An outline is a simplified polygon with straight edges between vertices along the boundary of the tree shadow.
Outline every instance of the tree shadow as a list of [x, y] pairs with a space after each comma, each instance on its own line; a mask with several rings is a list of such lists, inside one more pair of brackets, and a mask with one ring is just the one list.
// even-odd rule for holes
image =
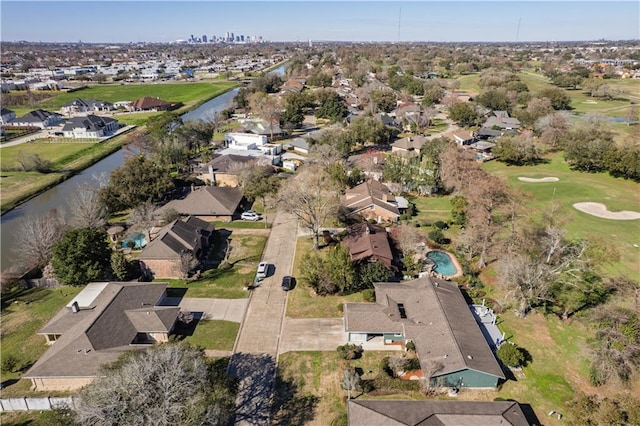
[[177, 321], [174, 328], [173, 335], [175, 340], [184, 340], [185, 338], [193, 335], [197, 326], [202, 319], [203, 315], [203, 312], [193, 312], [193, 319], [188, 323], [181, 321]]
[[1, 310], [4, 310], [14, 303], [27, 304], [38, 302], [50, 294], [51, 289], [45, 288], [19, 288], [3, 296], [0, 304]]
[[314, 419], [316, 407], [319, 401], [319, 397], [308, 393], [302, 393], [294, 379], [283, 377], [279, 369], [275, 383], [275, 389], [272, 410], [272, 420], [275, 424], [292, 425], [298, 425], [305, 424]]
[[236, 424], [244, 422], [248, 424], [268, 424], [270, 417], [273, 399], [274, 382], [276, 371], [275, 361], [270, 355], [262, 354], [234, 353], [231, 358], [227, 369], [228, 375], [239, 380], [239, 384], [234, 418], [231, 424]]

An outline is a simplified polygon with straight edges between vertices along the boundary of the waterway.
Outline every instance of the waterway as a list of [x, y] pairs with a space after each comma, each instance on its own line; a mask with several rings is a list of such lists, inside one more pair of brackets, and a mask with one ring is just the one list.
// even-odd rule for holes
[[[106, 179], [113, 170], [122, 165], [125, 159], [131, 153], [124, 147], [76, 175], [54, 187], [40, 194], [10, 211], [0, 217], [0, 269], [5, 270], [17, 262], [13, 249], [19, 229], [20, 218], [30, 215], [44, 214], [52, 209], [68, 212], [69, 208], [67, 201], [70, 195], [76, 191], [79, 186], [87, 184], [92, 185], [97, 185], [99, 179]], [[240, 89], [236, 88], [204, 103], [196, 109], [182, 115], [182, 119], [186, 121], [199, 119], [206, 120], [210, 119], [223, 110], [230, 107], [233, 99]], [[280, 75], [284, 75], [287, 64], [284, 64], [272, 71]]]

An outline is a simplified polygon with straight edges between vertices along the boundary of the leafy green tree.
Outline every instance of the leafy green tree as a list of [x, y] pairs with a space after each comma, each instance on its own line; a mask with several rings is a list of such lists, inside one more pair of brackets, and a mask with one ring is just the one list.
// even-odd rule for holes
[[355, 144], [362, 146], [366, 145], [367, 143], [374, 144], [387, 144], [394, 138], [397, 133], [396, 130], [386, 126], [379, 120], [371, 116], [358, 116], [352, 120], [347, 131], [349, 135], [349, 139]]
[[431, 240], [438, 244], [444, 244], [448, 241], [441, 229], [436, 228], [432, 230], [431, 230], [428, 235]]
[[464, 196], [460, 195], [455, 195], [451, 200], [451, 206], [452, 224], [463, 225], [466, 223], [466, 211], [468, 204]]
[[316, 118], [324, 118], [328, 119], [332, 122], [337, 122], [343, 119], [348, 115], [348, 111], [342, 100], [338, 95], [334, 93], [335, 96], [328, 97], [322, 102], [320, 106], [316, 111]]
[[509, 343], [505, 341], [498, 349], [496, 353], [497, 357], [507, 366], [512, 367], [522, 366], [525, 361], [525, 357], [522, 351], [514, 344]]
[[249, 91], [255, 93], [255, 92], [270, 93], [276, 93], [279, 91], [282, 84], [282, 79], [277, 74], [273, 73], [268, 73], [257, 78], [253, 79], [249, 87]]
[[477, 102], [482, 105], [490, 109], [495, 110], [502, 110], [510, 112], [512, 105], [507, 93], [506, 89], [502, 88], [498, 88], [485, 91], [477, 98]]
[[564, 89], [553, 87], [552, 88], [542, 89], [538, 94], [539, 97], [544, 98], [548, 98], [551, 102], [552, 107], [556, 110], [566, 110], [570, 109], [571, 99]]
[[461, 103], [456, 103], [449, 107], [448, 114], [450, 119], [454, 121], [454, 122], [467, 124], [468, 123], [473, 123], [478, 118], [478, 114], [472, 105], [468, 103], [463, 103], [459, 102]]
[[330, 278], [341, 294], [344, 294], [355, 290], [357, 286], [357, 279], [355, 267], [351, 260], [348, 248], [338, 243], [329, 253], [327, 257], [327, 266]]
[[367, 262], [365, 263], [361, 263], [357, 265], [357, 269], [358, 287], [361, 289], [367, 289], [372, 288], [372, 284], [378, 282], [387, 282], [391, 276], [390, 272], [382, 262]]
[[375, 89], [370, 92], [369, 95], [371, 102], [377, 107], [373, 110], [378, 110], [387, 113], [393, 111], [396, 107], [396, 95], [394, 91], [387, 89]]
[[95, 280], [104, 279], [110, 266], [111, 250], [107, 241], [107, 232], [94, 228], [78, 228], [67, 232], [53, 248], [52, 264], [55, 277], [64, 285], [82, 285]]
[[162, 114], [150, 116], [148, 120], [147, 119], [146, 126], [147, 131], [153, 140], [161, 140], [167, 137], [167, 136], [174, 127], [182, 123], [180, 116], [174, 112], [163, 112]]
[[564, 140], [564, 159], [575, 169], [590, 172], [596, 172], [605, 170], [607, 153], [615, 147], [612, 132], [602, 127], [596, 123], [591, 123], [576, 128], [566, 134]]
[[111, 262], [110, 264], [112, 273], [115, 278], [120, 281], [127, 281], [132, 279], [139, 275], [139, 270], [137, 261], [131, 261], [120, 251], [115, 251], [111, 256]]
[[444, 96], [445, 92], [444, 89], [434, 82], [427, 82], [424, 86], [423, 100], [421, 104], [424, 106], [431, 106], [435, 104], [440, 102]]
[[112, 365], [106, 367], [103, 375], [80, 391], [77, 411], [79, 424], [92, 424], [103, 426], [119, 424], [140, 425], [227, 425], [234, 408], [236, 383], [221, 371], [221, 366], [207, 359], [203, 349], [196, 349], [183, 344], [163, 344], [144, 351], [132, 351], [127, 353]]
[[503, 136], [498, 139], [496, 145], [493, 149], [492, 152], [498, 160], [511, 165], [520, 165], [518, 166], [535, 164], [541, 160], [542, 156], [533, 140], [526, 140], [521, 137]]
[[100, 190], [100, 197], [111, 213], [134, 207], [144, 203], [158, 202], [164, 199], [175, 187], [172, 179], [166, 169], [149, 160], [142, 154], [126, 159], [123, 165], [113, 171], [110, 176], [109, 183]]
[[306, 81], [308, 85], [312, 86], [321, 87], [330, 87], [333, 81], [333, 77], [329, 74], [324, 72], [317, 72], [309, 77]]

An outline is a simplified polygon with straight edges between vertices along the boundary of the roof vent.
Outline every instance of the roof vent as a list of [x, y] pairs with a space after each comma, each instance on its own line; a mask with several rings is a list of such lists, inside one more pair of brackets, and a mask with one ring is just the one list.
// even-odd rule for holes
[[77, 301], [76, 301], [72, 303], [71, 308], [72, 312], [75, 313], [79, 312], [79, 305]]
[[473, 359], [473, 356], [469, 355], [467, 355], [467, 358], [471, 360]]

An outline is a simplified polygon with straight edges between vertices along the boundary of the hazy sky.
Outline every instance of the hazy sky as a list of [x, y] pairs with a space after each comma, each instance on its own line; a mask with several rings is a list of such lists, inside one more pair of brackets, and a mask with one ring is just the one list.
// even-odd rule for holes
[[0, 0], [1, 39], [5, 41], [34, 41], [135, 42], [139, 41], [164, 42], [186, 39], [191, 35], [221, 36], [226, 32], [248, 35], [260, 35], [271, 41], [341, 40], [348, 41], [554, 41], [606, 39], [613, 40], [640, 39], [640, 1], [475, 1], [232, 1], [28, 1], [10, 1]]

